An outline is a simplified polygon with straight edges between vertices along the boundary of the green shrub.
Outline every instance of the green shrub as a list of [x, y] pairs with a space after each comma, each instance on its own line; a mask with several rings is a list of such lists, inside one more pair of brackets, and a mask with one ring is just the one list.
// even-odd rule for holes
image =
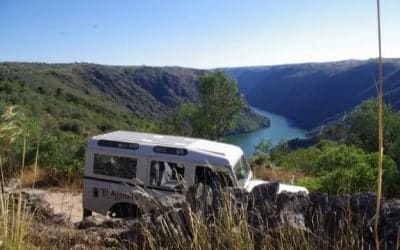
[[306, 177], [301, 179], [300, 178], [297, 182], [296, 180], [296, 185], [304, 186], [305, 187], [311, 192], [321, 191], [322, 189], [322, 187], [320, 181], [319, 182], [318, 178], [312, 177]]
[[335, 170], [331, 171], [320, 177], [319, 182], [321, 189], [320, 191], [324, 191], [333, 194], [358, 192], [373, 191], [375, 187], [375, 183], [376, 177], [373, 175], [375, 171], [371, 168], [365, 165], [359, 165], [352, 168], [339, 168]]
[[[299, 180], [298, 184], [306, 186], [311, 191], [324, 191], [332, 194], [371, 191], [375, 190], [377, 170], [376, 169], [378, 158], [376, 153], [368, 153], [355, 146], [350, 146], [343, 144], [338, 145], [325, 141], [323, 141], [316, 146], [305, 149], [298, 149], [287, 154], [283, 159], [281, 165], [286, 168], [303, 170], [306, 173], [316, 177]], [[389, 156], [385, 156], [383, 164], [383, 187], [384, 195], [388, 197], [400, 196], [400, 179], [399, 172], [394, 161]]]
[[264, 153], [265, 154], [257, 154], [251, 157], [250, 161], [258, 166], [262, 166], [268, 162], [269, 161], [269, 157], [268, 155]]
[[86, 146], [86, 140], [76, 136], [72, 135], [61, 135], [57, 136], [53, 135], [44, 136], [40, 145], [40, 149], [39, 164], [42, 168], [49, 170], [50, 173], [56, 177], [63, 177], [61, 176], [70, 177], [77, 176], [82, 174], [84, 157]]
[[363, 165], [367, 165], [368, 163], [365, 158], [366, 155], [363, 150], [354, 146], [340, 145], [335, 146], [329, 146], [324, 148], [320, 153], [317, 160], [311, 167], [311, 171], [315, 173], [322, 174], [331, 172], [339, 168], [352, 168], [357, 167]]
[[308, 174], [313, 173], [315, 164], [318, 159], [320, 152], [319, 153], [320, 150], [314, 147], [309, 147], [311, 148], [303, 149], [299, 149], [292, 152], [286, 155], [283, 159], [281, 163], [281, 166], [287, 169], [292, 169], [301, 170]]
[[[378, 116], [377, 112], [378, 108], [378, 103], [377, 99], [371, 99], [363, 102], [352, 111], [349, 113], [348, 118], [349, 125], [348, 133], [345, 139], [347, 143], [356, 145], [366, 151], [371, 153], [377, 151], [378, 143]], [[399, 166], [400, 164], [400, 120], [400, 113], [388, 105], [384, 105], [383, 108], [384, 136], [385, 153], [391, 157]]]
[[272, 147], [272, 143], [271, 140], [267, 139], [260, 139], [260, 140], [256, 146], [255, 149], [254, 153], [255, 155], [260, 154], [269, 154], [270, 151]]
[[288, 147], [287, 143], [284, 140], [277, 145], [271, 149], [269, 151], [270, 157], [273, 162], [277, 165], [282, 165], [282, 162], [285, 158], [291, 151]]
[[83, 126], [84, 126], [82, 122], [78, 120], [74, 119], [67, 119], [60, 121], [59, 126], [60, 130], [61, 130], [65, 132], [71, 132], [78, 135], [83, 133]]
[[[400, 173], [397, 166], [396, 167], [396, 163], [391, 157], [387, 156], [384, 156], [383, 161], [383, 192], [386, 196], [393, 197], [399, 197], [400, 195]], [[370, 166], [375, 167], [377, 165], [378, 159], [378, 153], [373, 153], [368, 155], [367, 159], [369, 162]], [[376, 170], [374, 167], [374, 175], [376, 176]]]

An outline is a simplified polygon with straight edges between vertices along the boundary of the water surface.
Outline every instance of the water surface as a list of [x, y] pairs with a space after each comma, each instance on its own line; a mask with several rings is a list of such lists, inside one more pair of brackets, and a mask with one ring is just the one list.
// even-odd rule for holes
[[290, 121], [283, 116], [272, 113], [268, 111], [252, 107], [251, 107], [254, 111], [269, 118], [271, 123], [270, 127], [257, 130], [249, 133], [225, 137], [224, 141], [241, 147], [248, 157], [254, 152], [255, 146], [259, 143], [261, 139], [268, 139], [275, 145], [284, 140], [288, 140], [296, 138], [305, 138], [307, 131], [293, 126], [291, 125]]

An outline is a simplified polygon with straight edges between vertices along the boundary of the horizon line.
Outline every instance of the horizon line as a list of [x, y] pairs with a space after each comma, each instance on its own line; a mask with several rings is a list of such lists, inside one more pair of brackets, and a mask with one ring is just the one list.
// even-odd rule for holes
[[[175, 65], [161, 65], [139, 64], [115, 64], [111, 63], [91, 62], [84, 61], [62, 62], [56, 62], [34, 61], [20, 61], [16, 60], [4, 61], [0, 61], [0, 64], [12, 63], [17, 64], [17, 63], [26, 64], [42, 64], [55, 65], [60, 64], [58, 65], [79, 64], [88, 64], [105, 66], [124, 67], [156, 67], [160, 68], [167, 67], [174, 68], [172, 67], [205, 70], [211, 70], [241, 68], [252, 68], [263, 67], [286, 66], [290, 65], [313, 64], [338, 63], [354, 61], [359, 61], [357, 62], [366, 61], [377, 60], [377, 57], [371, 57], [367, 58], [359, 59], [353, 58], [343, 59], [328, 61], [312, 61], [294, 62], [271, 64], [264, 64], [242, 65], [223, 66], [213, 67], [198, 67]], [[383, 60], [400, 60], [400, 57], [384, 57]]]

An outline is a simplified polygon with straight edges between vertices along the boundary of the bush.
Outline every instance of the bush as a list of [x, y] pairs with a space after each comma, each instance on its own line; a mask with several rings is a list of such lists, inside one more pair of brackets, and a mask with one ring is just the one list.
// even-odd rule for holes
[[[378, 121], [378, 117], [377, 113], [378, 107], [378, 101], [374, 98], [369, 100], [365, 101], [355, 108], [348, 116], [349, 125], [349, 130], [346, 139], [347, 143], [356, 145], [369, 153], [376, 152], [378, 143], [378, 129], [377, 125]], [[384, 145], [386, 154], [396, 161], [397, 164], [400, 165], [400, 153], [399, 155], [400, 147], [400, 112], [396, 111], [390, 106], [384, 104], [383, 111], [384, 133]]]
[[43, 168], [47, 169], [52, 175], [58, 179], [70, 178], [76, 176], [82, 175], [84, 157], [86, 146], [86, 140], [73, 135], [61, 135], [57, 136], [53, 135], [44, 136], [40, 146], [39, 165]]
[[272, 143], [271, 140], [267, 139], [260, 139], [260, 140], [256, 146], [255, 149], [255, 155], [262, 154], [269, 154], [270, 151], [272, 147]]
[[[395, 162], [392, 158], [388, 156], [384, 156], [383, 161], [383, 183], [382, 189], [383, 187], [383, 192], [386, 196], [393, 197], [397, 196], [396, 197], [400, 196], [400, 173], [397, 167]], [[373, 153], [368, 155], [367, 159], [372, 167], [376, 166], [378, 161], [378, 153]], [[374, 167], [374, 174], [376, 177], [376, 170]]]
[[65, 132], [71, 132], [78, 135], [83, 133], [83, 124], [81, 121], [74, 119], [67, 119], [65, 120], [60, 121], [59, 126], [60, 130], [64, 131]]
[[347, 193], [362, 192], [369, 191], [373, 191], [375, 187], [375, 183], [376, 177], [372, 174], [374, 173], [373, 169], [368, 169], [368, 167], [364, 165], [359, 165], [352, 168], [339, 168], [327, 173], [319, 178], [319, 184], [321, 187], [320, 191], [324, 191], [332, 194]]
[[[377, 161], [377, 153], [368, 153], [355, 146], [350, 146], [342, 144], [338, 145], [326, 142], [322, 142], [315, 147], [293, 151], [286, 155], [282, 162], [282, 166], [289, 169], [298, 169], [316, 177], [314, 178], [300, 180], [298, 183], [305, 186], [311, 191], [322, 191], [334, 194], [370, 191], [375, 191], [377, 169], [376, 171]], [[383, 164], [383, 191], [385, 196], [391, 197], [400, 195], [399, 173], [395, 163], [389, 156], [385, 156]]]
[[281, 166], [287, 169], [294, 169], [301, 170], [308, 174], [312, 173], [315, 171], [313, 169], [318, 158], [320, 153], [320, 150], [315, 147], [309, 147], [311, 148], [303, 149], [299, 149], [294, 151], [290, 153], [284, 157], [281, 163]]
[[112, 124], [106, 121], [105, 121], [101, 122], [101, 123], [97, 125], [97, 129], [98, 129], [103, 132], [109, 131], [113, 129], [115, 127]]
[[365, 158], [366, 155], [363, 150], [354, 146], [340, 145], [336, 146], [332, 146], [324, 148], [320, 153], [317, 160], [311, 167], [311, 172], [322, 174], [331, 172], [339, 168], [352, 168], [364, 165], [369, 165]]
[[269, 158], [267, 154], [259, 154], [252, 156], [250, 160], [251, 162], [252, 163], [253, 163], [258, 166], [262, 166], [268, 162], [269, 160]]
[[321, 185], [321, 182], [317, 179], [319, 178], [311, 177], [304, 177], [306, 178], [299, 179], [296, 183], [296, 185], [298, 185], [306, 187], [309, 191], [309, 192], [313, 192], [320, 191], [323, 189]]
[[256, 145], [255, 150], [250, 159], [250, 162], [255, 164], [258, 166], [262, 166], [268, 162], [269, 162], [270, 158], [270, 150], [272, 146], [272, 142], [269, 140], [264, 139], [260, 139], [259, 143]]

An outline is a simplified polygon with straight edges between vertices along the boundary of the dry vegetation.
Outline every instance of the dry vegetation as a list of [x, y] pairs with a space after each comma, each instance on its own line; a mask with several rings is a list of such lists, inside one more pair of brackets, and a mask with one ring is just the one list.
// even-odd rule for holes
[[[234, 209], [230, 199], [220, 193], [216, 197], [214, 193], [208, 198], [200, 197], [204, 194], [193, 191], [193, 197], [177, 206], [169, 207], [155, 201], [157, 213], [135, 220], [126, 220], [97, 217], [91, 217], [75, 226], [68, 223], [58, 221], [57, 217], [51, 216], [43, 217], [42, 208], [36, 208], [36, 213], [32, 222], [26, 230], [25, 245], [33, 248], [50, 249], [68, 249], [72, 248], [85, 249], [111, 248], [124, 249], [266, 249], [368, 249], [372, 246], [369, 215], [355, 214], [348, 205], [344, 204], [340, 211], [340, 219], [329, 216], [321, 211], [313, 210], [312, 222], [307, 222], [307, 227], [291, 222], [286, 219], [277, 224], [275, 214], [270, 206], [274, 204], [280, 206], [279, 204], [263, 202], [250, 209]], [[397, 246], [384, 241], [381, 245], [387, 249], [394, 249], [399, 246], [397, 241]], [[306, 196], [300, 197], [294, 206], [302, 206], [307, 200]], [[288, 215], [283, 208], [278, 221]], [[260, 210], [254, 208], [261, 205]]]
[[50, 174], [45, 170], [39, 167], [33, 167], [26, 168], [20, 175], [18, 179], [23, 189], [24, 188], [45, 188], [46, 190], [63, 192], [67, 192], [76, 194], [82, 192], [82, 178], [75, 178], [71, 180], [66, 183], [60, 183], [54, 180]]
[[[75, 226], [69, 222], [69, 215], [56, 214], [54, 209], [44, 202], [33, 204], [30, 197], [21, 189], [14, 190], [11, 195], [2, 188], [0, 199], [0, 249], [68, 249], [72, 248], [85, 249], [121, 248], [126, 249], [246, 249], [359, 249], [371, 247], [371, 231], [368, 231], [370, 217], [355, 217], [353, 211], [346, 204], [341, 208], [342, 214], [332, 222], [332, 218], [319, 210], [311, 211], [312, 216], [303, 220], [310, 220], [307, 225], [290, 222], [291, 215], [286, 213], [285, 206], [276, 214], [276, 208], [283, 206], [276, 203], [280, 198], [260, 201], [256, 204], [237, 207], [228, 196], [212, 193], [202, 193], [190, 192], [187, 201], [173, 207], [166, 206], [155, 200], [157, 214], [150, 214], [141, 219], [130, 221], [101, 218], [102, 222], [84, 221]], [[301, 172], [277, 168], [268, 164], [264, 166], [257, 166], [253, 169], [256, 177], [264, 180], [290, 183], [305, 176]], [[29, 168], [21, 168], [20, 181], [24, 187], [36, 187], [41, 183], [48, 183], [48, 175], [35, 165]], [[55, 189], [70, 193], [80, 191], [80, 182], [73, 185]], [[300, 200], [290, 208], [296, 210], [311, 200], [300, 196]], [[397, 229], [397, 245], [382, 243], [388, 249], [398, 248], [400, 235]]]
[[293, 184], [298, 180], [307, 176], [303, 172], [296, 170], [288, 169], [284, 169], [272, 166], [271, 164], [267, 164], [263, 166], [257, 166], [253, 167], [254, 175], [257, 179], [259, 179], [274, 182], [280, 182], [284, 183]]
[[[293, 211], [311, 201], [307, 196], [292, 196], [299, 200], [290, 199], [279, 204], [275, 203], [282, 198], [277, 196], [273, 201], [258, 201], [251, 206], [239, 207], [234, 206], [230, 197], [218, 192], [199, 192], [198, 190], [189, 192], [186, 201], [173, 206], [166, 206], [158, 201], [154, 201], [156, 213], [147, 215], [143, 218], [132, 221], [99, 217], [91, 217], [75, 226], [67, 221], [62, 215], [58, 215], [44, 202], [33, 204], [30, 197], [20, 189], [12, 195], [2, 192], [0, 209], [1, 214], [0, 225], [1, 249], [102, 249], [107, 248], [124, 249], [280, 249], [366, 249], [371, 246], [371, 232], [368, 228], [370, 224], [369, 215], [355, 214], [348, 205], [339, 203], [335, 206], [342, 206], [340, 218], [333, 218], [319, 210], [309, 211], [313, 216], [305, 218], [307, 227], [301, 224], [290, 222], [290, 215], [286, 213], [286, 204], [291, 204]], [[291, 174], [278, 171], [277, 178], [291, 178]], [[384, 245], [389, 249], [394, 249], [400, 247], [398, 239], [396, 245]], [[275, 173], [276, 169], [263, 170], [266, 176]], [[276, 208], [282, 206], [281, 211], [276, 218]], [[400, 236], [397, 232], [397, 240]], [[315, 208], [319, 206], [310, 206]]]
[[25, 249], [30, 246], [26, 239], [31, 225], [31, 218], [30, 214], [26, 211], [26, 204], [22, 197], [21, 192], [11, 195], [7, 194], [4, 190], [4, 183], [2, 159], [0, 155], [1, 184], [0, 203], [0, 249]]

